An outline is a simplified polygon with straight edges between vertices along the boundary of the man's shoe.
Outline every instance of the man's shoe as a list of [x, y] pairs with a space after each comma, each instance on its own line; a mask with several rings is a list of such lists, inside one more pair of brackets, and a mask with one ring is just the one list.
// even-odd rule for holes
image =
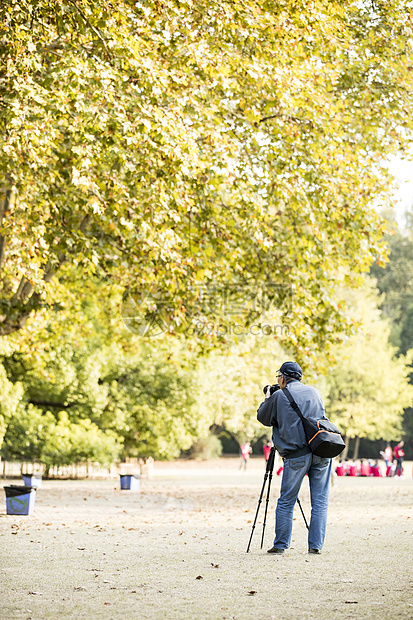
[[321, 554], [321, 550], [320, 549], [310, 548], [308, 550], [309, 555], [310, 554]]
[[285, 550], [286, 549], [278, 548], [273, 547], [273, 548], [267, 550], [267, 553], [274, 554], [283, 554]]

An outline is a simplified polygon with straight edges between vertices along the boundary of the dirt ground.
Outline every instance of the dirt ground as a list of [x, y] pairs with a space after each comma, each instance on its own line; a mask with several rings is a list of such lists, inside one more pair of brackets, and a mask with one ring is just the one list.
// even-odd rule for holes
[[[252, 459], [245, 473], [238, 473], [238, 460], [230, 458], [202, 463], [191, 462], [155, 463], [153, 480], [142, 480], [140, 491], [121, 491], [117, 481], [45, 481], [37, 493], [34, 514], [26, 517], [6, 515], [5, 496], [0, 505], [0, 619], [137, 619], [187, 620], [196, 619], [238, 620], [357, 619], [413, 619], [412, 572], [413, 486], [412, 463], [406, 463], [404, 479], [335, 478], [331, 492], [327, 537], [322, 556], [307, 555], [306, 528], [298, 506], [295, 514], [292, 548], [282, 557], [267, 554], [266, 549], [272, 546], [275, 506], [281, 478], [273, 478], [264, 547], [260, 549], [264, 503], [261, 508], [250, 552], [246, 551], [264, 477], [264, 459]], [[309, 518], [309, 493], [306, 481], [300, 495], [304, 511]], [[20, 484], [16, 479], [3, 484]]]

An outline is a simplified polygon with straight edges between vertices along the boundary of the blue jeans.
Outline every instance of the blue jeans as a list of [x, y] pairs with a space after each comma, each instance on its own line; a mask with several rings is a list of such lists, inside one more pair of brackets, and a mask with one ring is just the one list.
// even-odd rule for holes
[[328, 502], [332, 461], [328, 458], [323, 458], [310, 453], [305, 455], [284, 460], [284, 465], [280, 496], [277, 503], [274, 547], [284, 549], [290, 548], [294, 508], [303, 479], [307, 473], [309, 477], [311, 504], [311, 517], [308, 534], [308, 548], [321, 549], [324, 542], [327, 520]]

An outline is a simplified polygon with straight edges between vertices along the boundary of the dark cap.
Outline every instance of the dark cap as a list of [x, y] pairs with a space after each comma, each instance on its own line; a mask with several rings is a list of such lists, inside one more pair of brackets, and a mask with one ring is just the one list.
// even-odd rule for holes
[[283, 363], [279, 370], [277, 371], [286, 377], [301, 380], [303, 373], [301, 368], [297, 362], [288, 361]]

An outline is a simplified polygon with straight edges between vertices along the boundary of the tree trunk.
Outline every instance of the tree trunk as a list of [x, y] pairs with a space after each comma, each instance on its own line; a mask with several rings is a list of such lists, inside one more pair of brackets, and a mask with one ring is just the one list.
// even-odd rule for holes
[[354, 449], [353, 460], [355, 460], [358, 458], [359, 450], [360, 438], [361, 437], [357, 436], [355, 438], [355, 444]]
[[345, 460], [347, 457], [348, 451], [349, 449], [350, 437], [346, 434], [344, 438], [345, 446], [344, 450], [343, 451], [340, 456], [341, 460]]
[[[5, 215], [9, 210], [10, 206], [11, 193], [11, 189], [6, 189], [4, 195], [0, 201], [0, 226], [4, 225], [3, 224], [3, 220]], [[0, 235], [0, 269], [2, 268], [4, 260], [6, 243], [6, 238], [2, 235]]]

